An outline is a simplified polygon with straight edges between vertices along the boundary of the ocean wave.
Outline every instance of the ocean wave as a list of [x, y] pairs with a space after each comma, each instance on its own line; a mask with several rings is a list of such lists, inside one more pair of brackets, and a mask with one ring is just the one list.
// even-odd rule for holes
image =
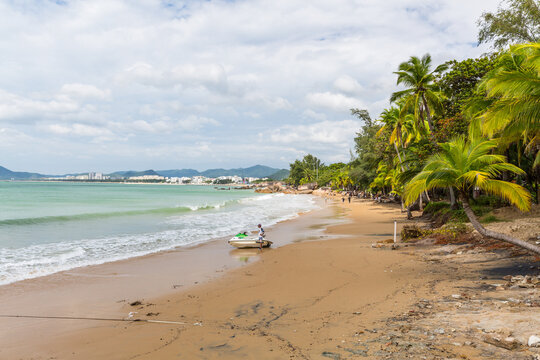
[[225, 207], [237, 203], [237, 200], [231, 200], [216, 204], [192, 205], [185, 206], [169, 207], [149, 209], [104, 212], [98, 213], [88, 213], [68, 215], [62, 215], [22, 218], [8, 219], [0, 220], [0, 227], [5, 226], [30, 225], [58, 222], [81, 221], [127, 216], [148, 215], [156, 214], [157, 215], [170, 215], [179, 214], [196, 211], [200, 211], [224, 208]]
[[[205, 204], [192, 208], [186, 206], [145, 211], [141, 214], [156, 213], [165, 215], [161, 221], [165, 230], [134, 234], [128, 234], [50, 243], [36, 244], [20, 248], [0, 248], [0, 284], [6, 284], [21, 280], [43, 276], [80, 267], [126, 259], [172, 249], [177, 247], [190, 246], [231, 235], [239, 231], [254, 229], [259, 222], [266, 227], [296, 217], [299, 213], [317, 208], [314, 198], [302, 195], [289, 195], [285, 201], [282, 194], [257, 195], [239, 200], [231, 200], [214, 204]], [[129, 216], [135, 212], [127, 212]], [[117, 212], [111, 216], [118, 216]]]

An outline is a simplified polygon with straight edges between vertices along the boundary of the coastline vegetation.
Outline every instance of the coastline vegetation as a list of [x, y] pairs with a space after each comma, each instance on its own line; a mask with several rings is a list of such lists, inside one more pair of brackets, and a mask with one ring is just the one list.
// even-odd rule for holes
[[[448, 221], [469, 221], [481, 235], [515, 244], [540, 255], [540, 248], [530, 243], [488, 230], [482, 224], [499, 220], [488, 212], [496, 206], [513, 205], [522, 211], [528, 211], [533, 203], [540, 204], [540, 2], [532, 0], [509, 0], [495, 13], [484, 13], [479, 21], [478, 43], [492, 43], [494, 51], [475, 59], [454, 60], [435, 66], [429, 54], [412, 56], [395, 70], [396, 82], [402, 88], [389, 96], [390, 105], [374, 121], [367, 110], [351, 109], [351, 114], [365, 123], [355, 137], [355, 153], [350, 162], [326, 165], [311, 154], [291, 164], [288, 182], [296, 186], [311, 183], [343, 190], [355, 190], [392, 197], [410, 212], [411, 205], [423, 210], [423, 203], [430, 202], [424, 211], [444, 213]], [[488, 199], [486, 203], [477, 203], [478, 199]], [[430, 200], [446, 200], [438, 203]]]

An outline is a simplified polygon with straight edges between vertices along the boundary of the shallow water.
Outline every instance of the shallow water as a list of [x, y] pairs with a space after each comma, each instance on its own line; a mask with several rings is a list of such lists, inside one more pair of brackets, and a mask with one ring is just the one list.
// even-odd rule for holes
[[242, 230], [256, 229], [257, 222], [267, 226], [295, 217], [299, 213], [319, 207], [313, 197], [304, 195], [257, 194], [250, 190], [219, 191], [210, 186], [183, 186], [81, 183], [11, 182], [0, 182], [0, 284], [41, 276], [76, 267], [129, 258], [182, 246], [188, 246], [235, 233]]

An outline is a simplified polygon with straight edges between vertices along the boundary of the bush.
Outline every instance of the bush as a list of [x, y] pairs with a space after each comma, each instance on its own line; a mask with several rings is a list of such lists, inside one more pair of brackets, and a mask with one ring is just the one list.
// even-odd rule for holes
[[485, 224], [489, 223], [498, 222], [504, 221], [491, 214], [489, 214], [480, 219], [480, 222]]
[[439, 201], [441, 202], [429, 202], [425, 207], [422, 214], [433, 215], [441, 210], [446, 208], [450, 210], [450, 205], [449, 203], [444, 201]]
[[505, 206], [505, 204], [503, 200], [499, 197], [491, 195], [481, 195], [476, 199], [470, 199], [471, 205], [486, 206], [493, 208], [496, 208]]

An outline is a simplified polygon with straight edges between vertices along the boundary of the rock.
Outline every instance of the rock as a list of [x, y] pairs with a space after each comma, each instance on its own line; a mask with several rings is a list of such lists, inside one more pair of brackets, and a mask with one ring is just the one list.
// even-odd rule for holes
[[452, 297], [452, 298], [459, 299], [461, 298], [461, 295], [457, 294], [453, 294]]
[[273, 191], [271, 189], [267, 188], [260, 188], [255, 190], [256, 193], [273, 193]]
[[437, 328], [439, 329], [435, 329], [434, 332], [438, 334], [445, 334], [445, 330], [441, 328]]
[[491, 335], [486, 335], [483, 340], [487, 343], [495, 346], [503, 348], [509, 350], [514, 350], [520, 347], [520, 344], [515, 338], [511, 337], [502, 338], [497, 336]]
[[531, 335], [528, 340], [528, 343], [527, 343], [529, 347], [540, 347], [540, 337], [536, 335]]

